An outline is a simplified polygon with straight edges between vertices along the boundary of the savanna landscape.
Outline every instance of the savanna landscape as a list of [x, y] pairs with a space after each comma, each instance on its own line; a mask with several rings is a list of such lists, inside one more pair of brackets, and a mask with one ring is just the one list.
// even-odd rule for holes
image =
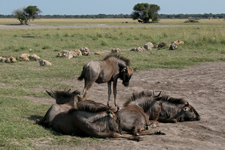
[[[24, 53], [35, 54], [46, 60], [51, 62], [53, 66], [40, 66], [39, 62], [35, 61], [18, 61], [15, 63], [6, 63], [0, 62], [0, 68], [1, 72], [0, 79], [0, 149], [125, 149], [224, 149], [225, 145], [225, 111], [224, 109], [225, 103], [224, 99], [225, 95], [225, 51], [224, 47], [225, 43], [225, 21], [222, 19], [202, 19], [197, 23], [184, 23], [185, 19], [161, 19], [158, 23], [140, 24], [133, 20], [129, 19], [38, 19], [34, 21], [28, 26], [18, 24], [17, 20], [13, 19], [0, 19], [1, 42], [0, 47], [0, 56], [9, 57], [16, 57]], [[91, 60], [100, 60], [110, 53], [112, 48], [120, 48], [121, 52], [119, 54], [130, 59], [131, 67], [136, 68], [136, 71], [130, 81], [129, 87], [124, 87], [119, 80], [118, 85], [117, 100], [120, 107], [131, 96], [133, 92], [150, 91], [162, 91], [163, 94], [186, 99], [197, 110], [201, 117], [200, 121], [172, 123], [160, 123], [156, 129], [166, 133], [166, 135], [152, 135], [142, 136], [143, 140], [139, 142], [132, 141], [124, 139], [100, 139], [88, 137], [81, 137], [65, 135], [60, 134], [54, 131], [35, 124], [35, 119], [43, 117], [48, 109], [55, 101], [44, 91], [49, 90], [60, 90], [69, 89], [83, 91], [84, 82], [76, 80], [81, 72], [84, 64]], [[178, 45], [177, 50], [170, 50], [166, 47], [160, 49], [155, 48], [141, 52], [135, 52], [130, 50], [137, 47], [142, 46], [148, 42], [155, 44], [164, 42], [169, 44], [176, 40], [180, 40], [184, 41], [184, 45]], [[95, 84], [89, 91], [89, 99], [106, 104], [107, 102], [107, 84]], [[57, 57], [57, 54], [63, 50], [73, 50], [88, 47], [92, 55], [87, 56], [78, 56], [75, 58], [69, 59]], [[103, 55], [94, 55], [94, 52], [103, 52]], [[24, 36], [32, 36], [32, 38], [24, 38]], [[113, 106], [113, 100], [109, 103]]]

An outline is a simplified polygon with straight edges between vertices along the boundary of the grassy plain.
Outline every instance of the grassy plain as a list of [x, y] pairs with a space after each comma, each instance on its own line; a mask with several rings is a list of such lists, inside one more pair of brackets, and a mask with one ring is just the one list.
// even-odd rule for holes
[[[136, 21], [138, 20], [133, 20], [129, 18], [125, 19], [109, 19], [105, 18], [107, 19], [35, 19], [35, 20], [30, 22], [31, 24], [42, 25], [78, 25], [97, 24], [118, 25], [124, 25], [127, 21], [127, 23], [132, 25], [140, 24]], [[160, 21], [156, 23], [150, 23], [150, 25], [182, 25], [193, 24], [191, 23], [183, 23], [188, 20], [186, 19], [160, 19]], [[223, 19], [200, 19], [198, 23], [196, 23], [194, 24], [201, 25], [225, 25], [225, 20]], [[0, 25], [19, 24], [19, 22], [17, 19], [13, 18], [6, 18], [4, 19], [0, 19]]]
[[[73, 137], [61, 135], [33, 124], [35, 117], [44, 115], [50, 105], [38, 104], [30, 101], [27, 97], [44, 98], [48, 97], [43, 89], [50, 89], [54, 87], [59, 90], [67, 88], [77, 89], [73, 83], [63, 82], [66, 80], [75, 79], [81, 71], [84, 64], [91, 60], [101, 59], [105, 56], [99, 56], [95, 55], [78, 57], [70, 60], [56, 57], [57, 53], [65, 49], [70, 50], [79, 49], [82, 47], [88, 47], [91, 52], [102, 51], [109, 51], [113, 48], [119, 48], [122, 50], [121, 55], [126, 56], [131, 59], [131, 66], [143, 70], [154, 68], [178, 68], [178, 69], [208, 61], [225, 61], [225, 25], [223, 20], [200, 20], [199, 24], [214, 25], [217, 26], [179, 27], [145, 27], [141, 28], [131, 27], [127, 28], [123, 27], [115, 28], [78, 28], [64, 29], [60, 28], [56, 29], [0, 29], [0, 56], [17, 56], [23, 53], [37, 54], [43, 59], [49, 60], [53, 65], [49, 67], [40, 67], [39, 62], [19, 62], [11, 64], [4, 63], [0, 63], [0, 68], [1, 72], [0, 79], [0, 148], [7, 149], [36, 149], [41, 148], [35, 144], [47, 141], [47, 145], [62, 145], [66, 143], [72, 146], [78, 146], [84, 143], [89, 143], [94, 142], [98, 139]], [[112, 24], [123, 25], [126, 19], [45, 19], [35, 20], [32, 24], [45, 25], [74, 25], [97, 24]], [[168, 48], [162, 49], [154, 49], [151, 51], [145, 51], [141, 53], [131, 52], [130, 49], [136, 47], [141, 46], [150, 41], [154, 44], [163, 42], [170, 43], [175, 40], [182, 40], [186, 44], [178, 46], [178, 50], [169, 51]], [[169, 24], [177, 25], [183, 24], [184, 20], [161, 20], [158, 24]], [[16, 24], [17, 20], [7, 19], [0, 19], [0, 24]], [[33, 38], [22, 38], [22, 35], [36, 35], [39, 37]], [[129, 24], [137, 24], [132, 20], [128, 20]]]

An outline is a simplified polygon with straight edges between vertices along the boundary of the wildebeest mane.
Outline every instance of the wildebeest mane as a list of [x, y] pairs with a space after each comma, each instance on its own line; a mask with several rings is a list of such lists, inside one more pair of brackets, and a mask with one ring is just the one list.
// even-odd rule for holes
[[163, 102], [167, 102], [171, 104], [177, 105], [182, 104], [186, 104], [187, 102], [187, 101], [181, 98], [175, 98], [167, 96], [162, 96], [161, 101]]
[[128, 58], [121, 56], [117, 54], [109, 54], [111, 55], [107, 55], [103, 60], [106, 60], [110, 58], [110, 57], [114, 57], [119, 59], [125, 62], [128, 67], [130, 64], [130, 60]]
[[[133, 95], [125, 102], [123, 106], [126, 107], [131, 103], [131, 102], [136, 101], [142, 98], [147, 97], [151, 97], [152, 96], [152, 92], [144, 91], [143, 91], [139, 93], [133, 93]], [[146, 102], [147, 104], [147, 101]]]
[[95, 102], [91, 100], [84, 100], [77, 103], [77, 109], [82, 111], [93, 112], [100, 112], [105, 111], [110, 109], [105, 105], [104, 104]]

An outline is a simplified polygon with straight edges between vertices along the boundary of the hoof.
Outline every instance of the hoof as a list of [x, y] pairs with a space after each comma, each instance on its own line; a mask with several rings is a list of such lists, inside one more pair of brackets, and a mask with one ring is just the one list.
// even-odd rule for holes
[[116, 112], [119, 112], [120, 108], [119, 106], [116, 106]]
[[139, 137], [140, 138], [136, 141], [138, 142], [143, 141], [143, 138]]
[[38, 123], [39, 125], [40, 119], [36, 119], [35, 122], [37, 125]]
[[177, 123], [177, 119], [172, 119], [171, 122], [173, 123]]
[[159, 131], [154, 134], [156, 135], [166, 135], [166, 134], [160, 131]]
[[140, 141], [144, 141], [142, 140], [144, 139], [139, 136], [131, 136], [133, 137], [129, 140], [134, 140], [138, 142]]

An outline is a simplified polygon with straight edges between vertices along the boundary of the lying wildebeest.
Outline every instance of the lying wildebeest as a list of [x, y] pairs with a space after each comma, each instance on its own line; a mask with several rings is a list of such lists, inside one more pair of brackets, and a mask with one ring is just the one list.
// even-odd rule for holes
[[[83, 109], [77, 108], [79, 109], [72, 109], [68, 112], [58, 114], [53, 120], [52, 123], [52, 127], [54, 130], [63, 134], [75, 135], [82, 136], [87, 136], [101, 138], [125, 138], [127, 139], [139, 141], [140, 137], [139, 136], [123, 135], [120, 134], [120, 122], [119, 118], [115, 112], [115, 110], [111, 109], [105, 105], [105, 107], [101, 107], [104, 105], [99, 103], [95, 103], [94, 101], [87, 100], [85, 101], [81, 101], [77, 103], [81, 105], [85, 104], [83, 105], [85, 106], [79, 106]], [[101, 109], [97, 109], [96, 106], [100, 108]], [[91, 102], [91, 105], [89, 105], [89, 102]]]
[[124, 106], [119, 112], [120, 121], [121, 129], [125, 131], [131, 132], [135, 135], [139, 135], [156, 134], [161, 134], [165, 135], [164, 133], [160, 132], [156, 132], [149, 130], [148, 131], [150, 124], [149, 118], [150, 116], [146, 113], [144, 112], [145, 108], [151, 108], [153, 104], [158, 102], [157, 100], [158, 96], [156, 95], [148, 95], [148, 97], [143, 100], [142, 103], [144, 105], [138, 105], [134, 103], [130, 102], [129, 103], [127, 102]]
[[[137, 136], [123, 135], [120, 134], [119, 121], [116, 114], [115, 114], [113, 109], [109, 109], [106, 105], [89, 100], [82, 101], [82, 98], [79, 97], [80, 91], [75, 91], [71, 93], [68, 91], [62, 91], [50, 92], [46, 91], [49, 95], [56, 99], [59, 104], [54, 104], [47, 112], [44, 117], [40, 120], [36, 119], [36, 123], [45, 127], [51, 127], [55, 130], [64, 134], [69, 134], [83, 136], [87, 136], [104, 138], [108, 137], [117, 138], [126, 138], [131, 140], [135, 140], [139, 141], [140, 137]], [[69, 102], [65, 102], [69, 100]]]
[[117, 81], [119, 77], [123, 82], [124, 87], [129, 85], [129, 80], [130, 80], [133, 73], [133, 69], [129, 66], [130, 60], [124, 57], [114, 54], [112, 54], [107, 56], [102, 60], [98, 61], [91, 61], [84, 65], [83, 70], [78, 80], [85, 80], [84, 88], [83, 93], [83, 99], [87, 99], [87, 92], [91, 87], [94, 82], [98, 83], [98, 84], [107, 82], [108, 84], [108, 99], [107, 106], [109, 106], [109, 102], [111, 93], [111, 82], [113, 82], [113, 83], [114, 105], [118, 108], [119, 108], [117, 104], [116, 99], [117, 89], [116, 91]]
[[149, 130], [149, 128], [150, 124], [151, 124], [149, 120], [149, 116], [144, 112], [142, 108], [141, 108], [136, 105], [129, 105], [129, 106], [122, 108], [119, 112], [120, 122], [121, 130], [126, 131], [133, 134], [134, 135], [149, 135], [154, 134], [161, 135], [165, 135], [165, 133], [163, 133], [160, 131], [154, 132], [156, 131]]
[[[146, 129], [149, 124], [148, 115], [144, 113], [143, 109], [135, 105], [130, 105], [122, 109], [119, 113], [115, 113], [110, 109], [106, 105], [89, 100], [82, 101], [82, 100], [79, 96], [79, 91], [75, 91], [71, 93], [68, 91], [57, 91], [52, 93], [46, 92], [51, 96], [57, 100], [59, 104], [55, 104], [48, 110], [46, 114], [42, 120], [37, 120], [36, 123], [45, 127], [51, 127], [55, 130], [64, 134], [73, 134], [82, 136], [103, 137], [101, 138], [108, 137], [121, 138], [125, 138], [133, 140], [141, 140], [137, 135], [155, 134], [164, 134], [160, 132], [154, 132]], [[121, 129], [125, 131], [130, 131], [137, 136], [122, 135], [118, 133]], [[64, 99], [70, 99], [70, 101], [65, 103], [66, 104], [61, 104]]]
[[144, 112], [148, 114], [149, 116], [149, 120], [156, 120], [160, 122], [168, 122], [173, 123], [185, 121], [195, 121], [200, 120], [200, 116], [193, 106], [190, 105], [186, 100], [178, 98], [174, 98], [167, 96], [160, 96], [161, 92], [153, 99], [151, 98], [154, 92], [153, 93], [149, 92], [143, 92], [145, 91], [138, 93], [134, 93], [132, 97], [125, 103], [124, 104], [125, 107], [129, 105], [136, 105], [144, 109]]
[[45, 91], [52, 97], [56, 100], [56, 104], [53, 104], [42, 119], [40, 120], [38, 119], [37, 118], [36, 123], [45, 127], [51, 127], [52, 125], [52, 121], [56, 115], [57, 115], [62, 112], [67, 112], [72, 108], [77, 108], [77, 102], [83, 100], [79, 97], [80, 93], [80, 92], [76, 90], [77, 91], [72, 92], [72, 93], [69, 91], [61, 91], [51, 92]]

